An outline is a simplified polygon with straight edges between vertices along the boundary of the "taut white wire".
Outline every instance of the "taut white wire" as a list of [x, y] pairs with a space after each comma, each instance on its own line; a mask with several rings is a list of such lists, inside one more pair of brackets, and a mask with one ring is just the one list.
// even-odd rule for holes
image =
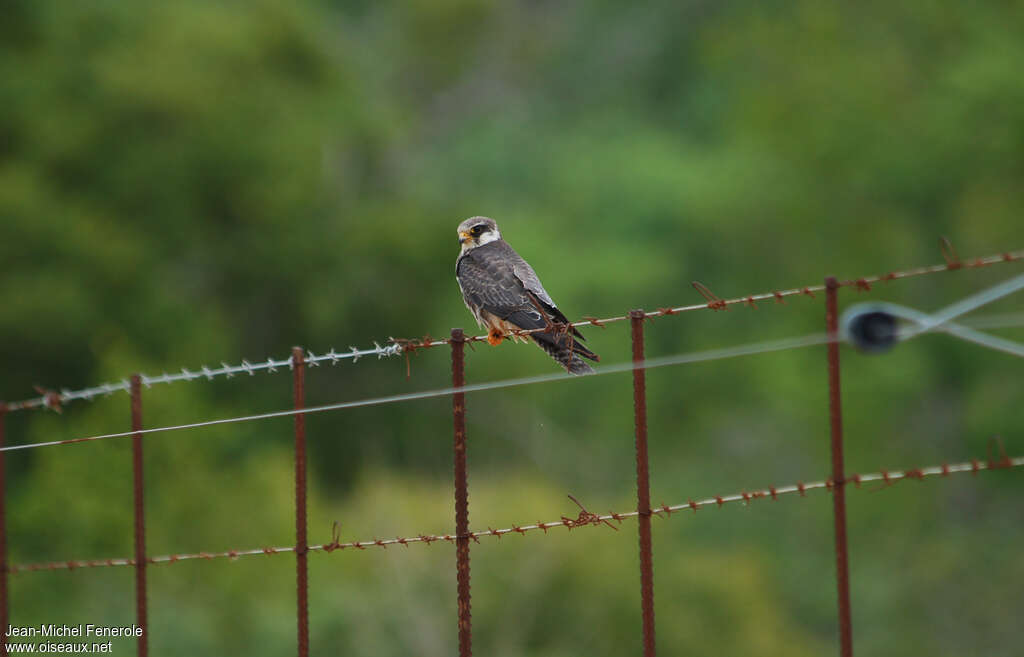
[[[948, 333], [953, 336], [975, 344], [1020, 357], [1024, 357], [1024, 344], [978, 331], [958, 323], [947, 321], [934, 326], [930, 330]], [[884, 302], [870, 305], [872, 308], [884, 311], [895, 316], [917, 323], [918, 326], [899, 332], [900, 339], [908, 339], [920, 334], [920, 326], [925, 326], [931, 316], [914, 309], [889, 303]]]
[[[241, 364], [233, 366], [222, 362], [221, 367], [212, 369], [203, 365], [199, 371], [190, 371], [183, 367], [180, 372], [172, 374], [165, 373], [156, 377], [140, 375], [141, 382], [148, 387], [156, 383], [169, 383], [177, 381], [190, 381], [204, 377], [210, 380], [218, 376], [232, 377], [243, 373], [252, 375], [259, 370], [274, 372], [278, 367], [292, 366], [291, 357], [279, 360], [269, 359], [253, 363], [243, 360]], [[49, 407], [52, 401], [60, 403], [80, 399], [90, 400], [99, 395], [109, 395], [117, 391], [130, 392], [130, 383], [126, 378], [116, 383], [106, 383], [76, 391], [63, 388], [59, 392], [23, 401], [8, 403], [8, 410], [20, 410]], [[399, 341], [384, 347], [375, 342], [375, 348], [360, 350], [352, 346], [348, 352], [336, 353], [333, 348], [326, 355], [316, 356], [311, 352], [307, 352], [306, 361], [310, 366], [316, 366], [321, 362], [328, 360], [335, 365], [339, 360], [351, 358], [354, 363], [361, 357], [376, 355], [378, 359], [401, 354], [406, 349]], [[825, 289], [821, 284], [729, 299], [719, 300], [722, 308], [739, 304], [752, 304], [758, 301], [774, 300], [778, 301], [785, 297], [797, 295], [812, 295]], [[857, 279], [857, 283], [868, 284], [951, 270], [952, 265], [948, 263], [894, 272], [881, 276], [870, 276]], [[1024, 250], [986, 256], [958, 263], [956, 267], [982, 267], [1003, 262], [1012, 262], [1024, 258]], [[709, 303], [654, 310], [645, 314], [648, 318], [714, 307]], [[600, 326], [604, 322], [623, 321], [628, 319], [628, 314], [604, 319], [591, 319], [571, 323], [575, 327], [590, 325]], [[432, 344], [439, 345], [447, 343], [448, 339], [438, 339]]]
[[951, 321], [977, 308], [1007, 296], [1024, 288], [1024, 273], [981, 292], [974, 294], [935, 313], [927, 314], [911, 308], [886, 302], [879, 302], [855, 305], [843, 313], [848, 316], [857, 314], [859, 308], [883, 311], [900, 318], [915, 322], [917, 326], [901, 331], [899, 337], [905, 341], [927, 331], [942, 331], [973, 343], [1024, 358], [1024, 345], [1004, 338], [989, 335]]
[[[132, 436], [137, 435], [291, 416], [445, 396], [458, 392], [472, 392], [577, 378], [567, 373], [552, 374], [467, 385], [460, 388], [453, 387], [317, 406], [304, 409], [292, 409], [260, 414], [133, 431], [113, 433], [81, 438], [1, 447], [0, 452]], [[1019, 345], [949, 323], [958, 316], [1024, 288], [1024, 274], [966, 298], [930, 316], [912, 309], [895, 306], [890, 306], [919, 322], [919, 326], [907, 334], [908, 339], [943, 326], [951, 334], [961, 338], [1018, 355]], [[715, 360], [822, 344], [831, 341], [827, 334], [812, 334], [807, 336], [650, 359], [639, 363], [627, 362], [599, 368], [593, 375], [606, 374]], [[274, 361], [268, 361], [265, 367], [274, 368]]]
[[702, 351], [650, 359], [639, 363], [625, 362], [598, 368], [594, 374], [581, 377], [562, 372], [542, 375], [467, 385], [460, 388], [452, 387], [315, 406], [302, 409], [291, 409], [259, 414], [147, 429], [106, 434], [74, 439], [52, 441], [2, 447], [0, 451], [9, 451], [59, 445], [75, 442], [84, 442], [187, 429], [324, 412], [330, 411], [447, 396], [457, 392], [474, 392], [572, 379], [580, 379], [598, 375], [709, 361], [823, 344], [829, 341], [827, 334], [812, 334], [807, 336], [757, 343], [735, 347]]
[[968, 297], [928, 316], [915, 331], [919, 333], [931, 330], [938, 327], [982, 306], [1007, 296], [1024, 288], [1024, 273], [981, 292]]
[[1024, 326], [1024, 313], [998, 313], [979, 317], [963, 318], [957, 322], [961, 325], [977, 329], [986, 329], [1009, 328]]

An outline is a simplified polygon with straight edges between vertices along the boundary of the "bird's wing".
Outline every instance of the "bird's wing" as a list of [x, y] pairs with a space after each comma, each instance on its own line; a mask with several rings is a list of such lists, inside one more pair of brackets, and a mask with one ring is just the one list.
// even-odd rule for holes
[[[534, 307], [543, 309], [548, 318], [539, 318], [544, 322], [539, 326], [547, 326], [550, 320], [570, 326], [570, 321], [556, 305], [544, 288], [532, 267], [511, 248], [506, 247], [511, 254], [509, 259], [512, 263], [513, 273], [520, 282]], [[562, 354], [568, 354], [563, 364], [571, 369], [580, 367], [589, 371], [589, 367], [574, 364], [582, 362], [572, 354], [577, 354], [596, 361], [600, 359], [582, 343], [585, 337], [574, 327], [569, 327], [571, 337], [541, 333], [530, 336], [561, 363]]]
[[467, 304], [473, 307], [479, 308], [508, 321], [521, 328], [528, 329], [545, 327], [546, 323], [540, 312], [535, 308], [522, 282], [516, 274], [511, 262], [501, 254], [484, 247], [479, 247], [460, 258], [457, 264], [457, 278]]
[[549, 306], [554, 307], [555, 305], [550, 296], [544, 288], [534, 270], [529, 264], [510, 248], [514, 257], [510, 257], [513, 272], [525, 289], [533, 293], [540, 301]]
[[[542, 305], [553, 320], [567, 325], [571, 322], [556, 305], [544, 288], [535, 272], [530, 265], [509, 247], [514, 256], [512, 268], [514, 273], [528, 292], [533, 295], [537, 302]], [[573, 327], [572, 332], [576, 338], [583, 339], [582, 335]]]

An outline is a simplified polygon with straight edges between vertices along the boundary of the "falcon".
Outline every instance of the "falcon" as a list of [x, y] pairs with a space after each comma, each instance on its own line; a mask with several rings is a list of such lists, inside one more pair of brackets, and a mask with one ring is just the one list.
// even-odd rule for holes
[[496, 347], [507, 334], [515, 341], [526, 341], [524, 336], [516, 335], [515, 330], [549, 329], [548, 331], [530, 333], [529, 337], [572, 375], [594, 373], [593, 368], [580, 357], [599, 362], [599, 357], [582, 344], [583, 337], [556, 306], [530, 265], [502, 238], [496, 222], [491, 218], [477, 216], [463, 221], [457, 229], [461, 250], [456, 263], [456, 276], [466, 304], [481, 327], [488, 330], [488, 342]]

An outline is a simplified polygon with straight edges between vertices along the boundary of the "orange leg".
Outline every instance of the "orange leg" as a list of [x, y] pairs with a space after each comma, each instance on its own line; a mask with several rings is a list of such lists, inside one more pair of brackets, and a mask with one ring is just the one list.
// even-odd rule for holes
[[503, 333], [498, 329], [493, 327], [489, 329], [487, 339], [488, 343], [492, 346], [497, 346], [502, 343], [503, 337]]

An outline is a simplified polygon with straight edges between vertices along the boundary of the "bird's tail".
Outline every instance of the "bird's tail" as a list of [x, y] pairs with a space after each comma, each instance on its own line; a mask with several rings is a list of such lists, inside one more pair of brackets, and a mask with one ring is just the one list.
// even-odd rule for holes
[[594, 369], [579, 356], [582, 356], [598, 362], [599, 357], [582, 344], [579, 339], [565, 334], [534, 333], [530, 336], [542, 349], [571, 374], [581, 375], [594, 373]]

